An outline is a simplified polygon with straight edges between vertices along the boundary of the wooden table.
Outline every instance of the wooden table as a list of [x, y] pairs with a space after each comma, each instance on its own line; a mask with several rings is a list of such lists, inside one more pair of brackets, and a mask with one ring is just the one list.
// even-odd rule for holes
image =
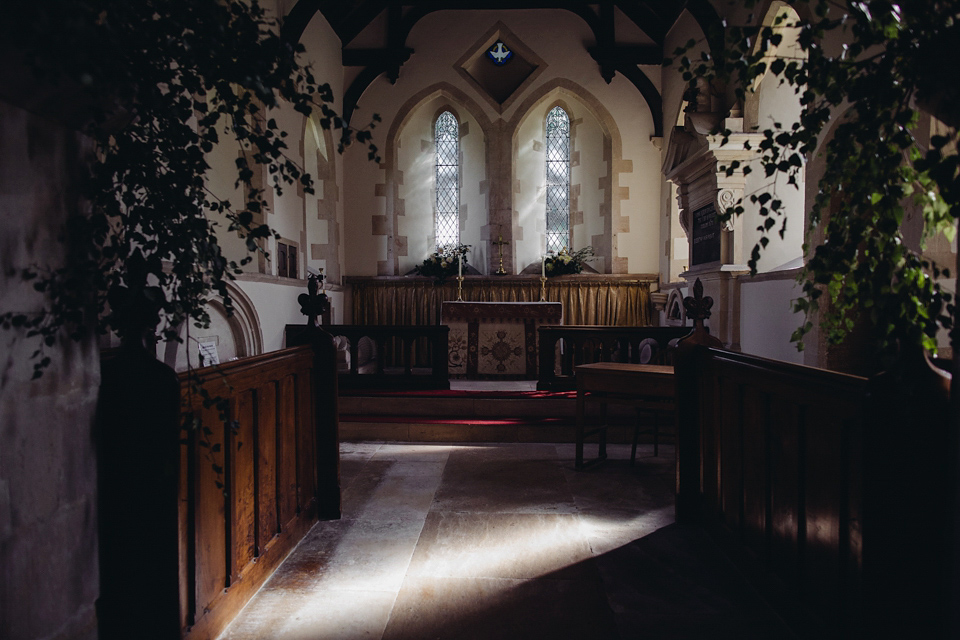
[[[594, 464], [606, 459], [607, 405], [611, 403], [629, 405], [641, 410], [657, 412], [674, 410], [676, 393], [673, 366], [602, 362], [576, 366], [575, 371], [577, 387], [576, 430], [576, 469], [584, 469], [583, 449], [585, 437], [599, 434], [599, 456], [586, 464]], [[585, 406], [588, 401], [601, 403], [600, 425], [588, 430], [585, 426]], [[635, 458], [638, 430], [634, 434], [631, 464]]]

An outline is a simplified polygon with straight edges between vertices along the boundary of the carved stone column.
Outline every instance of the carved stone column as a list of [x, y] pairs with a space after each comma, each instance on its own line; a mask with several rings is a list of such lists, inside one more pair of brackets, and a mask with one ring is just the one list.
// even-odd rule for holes
[[[726, 348], [740, 351], [740, 295], [738, 278], [748, 273], [743, 243], [743, 219], [738, 216], [725, 223], [719, 221], [717, 215], [742, 200], [746, 178], [741, 168], [758, 156], [757, 148], [762, 134], [743, 133], [743, 118], [725, 118], [713, 113], [688, 113], [686, 125], [675, 129], [671, 137], [663, 168], [665, 177], [677, 185], [681, 225], [690, 241], [689, 269], [679, 275], [689, 282], [700, 277], [705, 291], [715, 302], [713, 317], [710, 323], [712, 334], [720, 339]], [[732, 131], [725, 141], [722, 135], [709, 133], [717, 127]]]

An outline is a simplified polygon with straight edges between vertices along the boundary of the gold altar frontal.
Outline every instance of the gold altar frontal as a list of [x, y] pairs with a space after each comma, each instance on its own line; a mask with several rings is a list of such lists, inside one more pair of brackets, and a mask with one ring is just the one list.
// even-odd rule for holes
[[450, 326], [448, 364], [451, 377], [474, 379], [536, 379], [538, 358], [538, 326], [562, 324], [563, 308], [559, 302], [452, 302], [444, 301], [441, 310], [441, 323]]

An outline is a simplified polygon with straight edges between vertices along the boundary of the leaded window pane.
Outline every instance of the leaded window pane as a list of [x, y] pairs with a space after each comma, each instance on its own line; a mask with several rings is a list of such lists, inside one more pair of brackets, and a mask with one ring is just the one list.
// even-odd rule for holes
[[569, 246], [569, 217], [570, 157], [569, 118], [566, 112], [558, 106], [552, 109], [547, 116], [546, 127], [546, 251], [558, 251]]
[[446, 246], [459, 244], [459, 129], [457, 119], [449, 112], [444, 112], [437, 120], [435, 128], [436, 156], [436, 240], [438, 249]]

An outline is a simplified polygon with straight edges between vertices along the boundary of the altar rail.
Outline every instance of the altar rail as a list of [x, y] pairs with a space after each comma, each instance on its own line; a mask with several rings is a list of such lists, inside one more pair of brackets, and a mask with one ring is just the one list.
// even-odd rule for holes
[[806, 638], [942, 637], [946, 606], [951, 487], [946, 398], [933, 392], [943, 382], [913, 374], [898, 381], [887, 375], [872, 380], [713, 349], [699, 347], [679, 354], [676, 366], [678, 393], [678, 522], [700, 522]]
[[[690, 333], [691, 327], [644, 327], [574, 326], [540, 326], [539, 331], [539, 371], [538, 390], [558, 391], [576, 389], [575, 366], [597, 362], [654, 363], [662, 363], [670, 342]], [[644, 360], [644, 341], [650, 347]]]
[[[343, 337], [347, 341], [338, 341], [340, 350], [339, 385], [341, 389], [449, 389], [448, 362], [448, 326], [442, 325], [425, 326], [326, 325], [322, 328], [336, 338]], [[287, 346], [299, 344], [305, 327], [301, 325], [287, 325], [285, 330]]]

